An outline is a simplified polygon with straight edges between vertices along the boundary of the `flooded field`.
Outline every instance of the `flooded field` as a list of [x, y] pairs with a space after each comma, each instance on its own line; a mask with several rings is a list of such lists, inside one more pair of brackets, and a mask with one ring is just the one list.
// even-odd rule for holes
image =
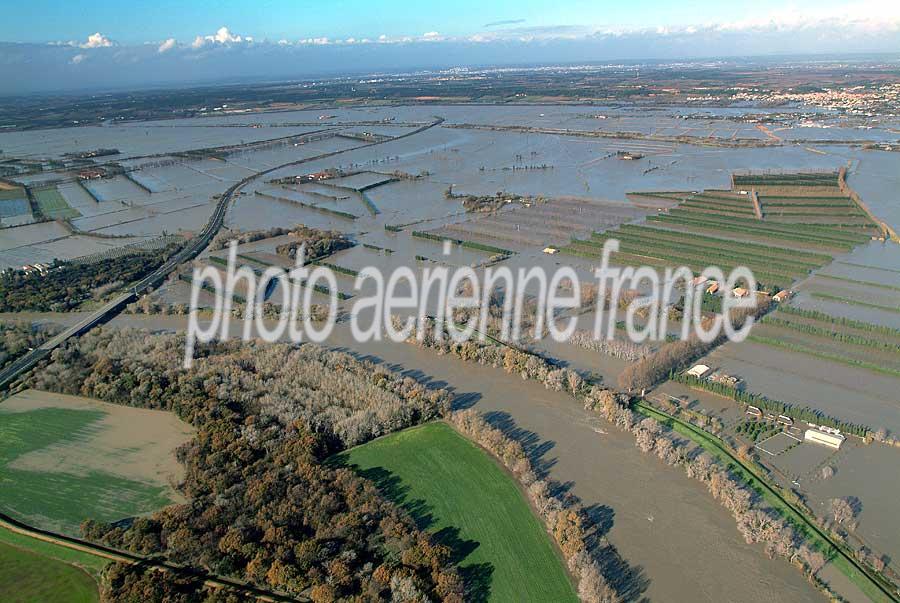
[[900, 496], [900, 468], [900, 449], [877, 445], [851, 447], [830, 457], [827, 462], [834, 470], [834, 476], [828, 479], [813, 475], [803, 482], [805, 491], [809, 493], [811, 505], [819, 515], [828, 515], [828, 505], [831, 499], [842, 497], [855, 497], [860, 501], [859, 524], [853, 533], [871, 549], [887, 556], [894, 571], [900, 571], [900, 524], [896, 520], [896, 502]]
[[746, 382], [749, 390], [801, 406], [809, 406], [852, 422], [878, 427], [883, 426], [893, 431], [900, 430], [900, 404], [896, 403], [897, 380], [888, 376], [870, 374], [863, 370], [754, 343], [745, 342], [738, 344], [726, 344], [709, 356], [706, 363], [742, 377]]
[[[899, 154], [864, 150], [858, 141], [896, 140], [887, 123], [862, 131], [854, 121], [836, 117], [809, 123], [787, 118], [764, 124], [748, 121], [743, 109], [419, 105], [229, 115], [0, 134], [0, 149], [16, 157], [49, 159], [97, 148], [116, 148], [116, 168], [96, 177], [73, 170], [22, 175], [21, 184], [51, 183], [60, 196], [44, 196], [44, 207], [59, 220], [13, 227], [8, 218], [32, 217], [28, 203], [5, 206], [0, 239], [0, 268], [77, 258], [174, 233], [191, 234], [203, 228], [223, 191], [245, 178], [285, 165], [251, 180], [228, 206], [224, 225], [236, 232], [305, 226], [341, 231], [356, 244], [325, 259], [337, 269], [337, 290], [344, 295], [372, 293], [371, 284], [353, 291], [355, 273], [370, 265], [382, 270], [501, 266], [513, 269], [570, 265], [588, 282], [599, 263], [597, 250], [609, 236], [621, 239], [624, 248], [614, 264], [748, 265], [770, 292], [792, 290], [791, 308], [820, 311], [831, 318], [791, 317], [758, 326], [755, 340], [719, 347], [702, 362], [743, 379], [747, 391], [818, 410], [839, 419], [900, 433], [899, 370], [894, 336], [844, 324], [835, 336], [829, 320], [843, 318], [900, 329], [900, 245], [870, 241], [882, 231], [837, 185], [838, 169], [847, 168], [847, 180], [879, 219], [900, 228]], [[772, 561], [740, 538], [732, 519], [697, 484], [636, 450], [630, 437], [616, 433], [565, 396], [493, 369], [470, 365], [409, 346], [353, 342], [343, 322], [331, 344], [454, 388], [460, 405], [473, 405], [526, 432], [547, 474], [611, 518], [610, 538], [642, 577], [634, 588], [649, 599], [707, 601], [818, 600], [819, 596], [787, 563]], [[888, 484], [861, 490], [869, 465], [893, 476], [895, 449], [853, 446], [836, 457], [773, 432], [762, 445], [780, 475], [800, 480], [804, 493], [819, 504], [834, 496], [857, 495], [863, 502], [858, 535], [886, 554], [900, 553], [888, 508], [896, 495]], [[536, 351], [611, 386], [635, 359], [545, 338], [530, 345]], [[732, 180], [733, 173], [765, 170], [831, 173], [836, 177], [816, 194], [762, 186], [757, 201]], [[723, 432], [733, 436], [746, 419], [740, 406], [727, 399], [669, 382], [652, 393], [686, 400], [691, 409], [716, 418]], [[275, 249], [291, 237], [281, 236], [240, 245], [241, 261], [258, 270], [292, 263]], [[183, 317], [120, 315], [112, 324], [181, 330]], [[168, 303], [187, 303], [191, 289], [184, 280], [173, 279], [154, 294]], [[195, 263], [221, 268], [226, 251], [204, 252]], [[821, 483], [810, 478], [826, 462], [835, 464], [836, 476]], [[580, 316], [579, 329], [592, 329], [592, 313]], [[486, 209], [464, 204], [471, 194], [490, 206]], [[281, 284], [270, 291], [269, 301], [280, 304]], [[212, 306], [214, 297], [204, 291], [201, 302]], [[328, 297], [317, 291], [312, 301], [323, 304]]]
[[[624, 108], [411, 106], [337, 109], [320, 121], [321, 113], [310, 111], [228, 116], [0, 134], [0, 146], [10, 155], [51, 157], [88, 148], [118, 148], [123, 158], [155, 154], [160, 160], [126, 160], [123, 165], [141, 168], [129, 178], [121, 177], [87, 183], [85, 187], [63, 182], [59, 191], [68, 204], [82, 216], [73, 222], [79, 229], [117, 235], [147, 235], [199, 229], [205, 220], [210, 198], [243, 177], [293, 160], [341, 151], [340, 155], [272, 174], [276, 177], [333, 168], [428, 174], [424, 179], [383, 184], [365, 192], [376, 213], [357, 197], [348, 211], [359, 216], [356, 225], [319, 211], [245, 197], [236, 202], [229, 214], [229, 224], [247, 229], [297, 222], [355, 231], [372, 231], [391, 224], [441, 220], [460, 213], [460, 207], [442, 196], [450, 184], [458, 194], [493, 194], [500, 191], [516, 194], [626, 201], [626, 192], [645, 190], [693, 190], [728, 186], [730, 173], [737, 169], [834, 169], [853, 159], [859, 159], [849, 178], [876, 212], [891, 221], [894, 204], [886, 174], [895, 163], [893, 153], [861, 152], [850, 147], [822, 147], [823, 155], [793, 144], [768, 148], [714, 148], [680, 143], [454, 128], [466, 124], [520, 125], [597, 132], [637, 132], [652, 137], [673, 134], [734, 139], [766, 137], [758, 127], [738, 121], [740, 110], [699, 112], [674, 109], [638, 112]], [[446, 119], [445, 125], [368, 149], [351, 150], [366, 143], [351, 137], [333, 137], [298, 145], [271, 145], [231, 154], [223, 161], [183, 159], [163, 162], [166, 153], [226, 145], [239, 145], [315, 131], [364, 132], [384, 137], [401, 136], [432, 120], [436, 114]], [[383, 178], [368, 171], [344, 179], [343, 185], [365, 187]], [[509, 239], [510, 225], [485, 222], [479, 228], [495, 227], [495, 234]], [[527, 239], [557, 241], [564, 233], [550, 230]], [[643, 158], [633, 162], [616, 160], [618, 150], [642, 154]], [[15, 234], [0, 230], [0, 247]], [[266, 186], [258, 181], [248, 188], [250, 195]], [[608, 221], [592, 218], [593, 228], [602, 228]], [[16, 265], [19, 255], [7, 258], [6, 265]], [[41, 252], [42, 259], [55, 253], [53, 249]], [[42, 174], [25, 182], [52, 178]], [[799, 128], [808, 139], [812, 129]], [[321, 187], [310, 190], [328, 195]], [[865, 169], [875, 169], [867, 179]]]

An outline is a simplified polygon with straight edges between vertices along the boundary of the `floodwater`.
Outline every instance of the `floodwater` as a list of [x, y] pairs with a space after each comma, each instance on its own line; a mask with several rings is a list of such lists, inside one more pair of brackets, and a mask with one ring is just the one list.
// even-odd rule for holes
[[[898, 226], [900, 217], [896, 195], [900, 154], [864, 150], [848, 145], [791, 145], [764, 149], [706, 147], [648, 140], [628, 140], [451, 128], [461, 124], [538, 127], [601, 132], [638, 132], [649, 135], [689, 134], [725, 138], [753, 138], [763, 135], [755, 125], [741, 121], [742, 110], [653, 109], [533, 106], [410, 106], [286, 112], [255, 115], [245, 114], [0, 134], [0, 146], [8, 156], [54, 158], [67, 153], [106, 147], [118, 148], [123, 158], [270, 139], [333, 127], [396, 136], [410, 132], [412, 127], [443, 116], [446, 124], [409, 137], [354, 151], [363, 142], [337, 137], [299, 145], [279, 145], [233, 154], [224, 161], [178, 161], [174, 166], [124, 160], [124, 165], [143, 166], [135, 178], [150, 185], [151, 194], [123, 178], [87, 183], [102, 201], [98, 203], [70, 184], [61, 185], [63, 194], [83, 216], [74, 222], [80, 229], [111, 234], [147, 235], [200, 229], [208, 216], [204, 204], [231, 184], [257, 170], [329, 152], [344, 151], [339, 155], [274, 173], [276, 177], [336, 167], [429, 174], [424, 180], [396, 182], [370, 190], [367, 194], [379, 213], [372, 217], [357, 199], [359, 219], [353, 223], [310, 209], [243, 198], [230, 210], [228, 224], [240, 228], [263, 228], [295, 221], [353, 232], [373, 232], [388, 224], [418, 222], [435, 227], [461, 209], [442, 194], [452, 184], [456, 193], [492, 194], [500, 190], [524, 195], [569, 196], [624, 200], [627, 192], [638, 190], [690, 190], [726, 187], [733, 169], [835, 169], [851, 161], [851, 181], [876, 213]], [[815, 129], [788, 123], [779, 125], [779, 137], [795, 128], [804, 139], [811, 139]], [[881, 140], [890, 123], [867, 130], [851, 129], [855, 137], [862, 131], [873, 140]], [[646, 158], [636, 161], [618, 161], [613, 154], [618, 150], [641, 152]], [[840, 126], [832, 123], [824, 140], [835, 140]], [[60, 175], [44, 173], [24, 180], [51, 180]], [[0, 257], [3, 265], [15, 265], [21, 257]], [[247, 189], [250, 193], [267, 185], [259, 180]], [[0, 230], [0, 248], [9, 234]], [[60, 251], [59, 259], [76, 257]], [[349, 182], [369, 180], [363, 175]]]
[[748, 390], [800, 406], [808, 406], [819, 409], [832, 416], [877, 428], [882, 426], [894, 432], [900, 431], [900, 401], [897, 396], [898, 380], [893, 377], [752, 342], [730, 343], [718, 348], [702, 362], [708, 365], [742, 377]]
[[862, 504], [858, 518], [859, 524], [855, 532], [864, 539], [870, 548], [889, 557], [894, 571], [900, 571], [900, 522], [896, 521], [897, 507], [896, 502], [900, 496], [900, 450], [879, 444], [848, 447], [832, 457], [828, 462], [835, 470], [835, 475], [827, 480], [813, 478], [804, 484], [804, 490], [810, 494], [812, 508], [820, 515], [827, 515], [829, 499], [841, 497], [857, 497]]
[[[793, 567], [781, 560], [769, 560], [758, 546], [747, 545], [738, 533], [732, 516], [709, 496], [704, 486], [638, 450], [630, 434], [621, 433], [597, 416], [582, 409], [572, 397], [497, 369], [476, 365], [407, 344], [377, 343], [359, 344], [353, 341], [347, 325], [339, 325], [328, 345], [354, 352], [440, 387], [451, 387], [459, 407], [474, 406], [523, 438], [541, 470], [579, 497], [585, 505], [592, 507], [610, 528], [607, 536], [639, 578], [630, 584], [638, 595], [660, 601], [693, 601], [755, 603], [761, 600], [820, 602], [821, 596]], [[119, 315], [110, 326], [147, 328], [153, 330], [183, 330], [186, 323], [185, 317]], [[232, 323], [236, 336], [241, 325]]]
[[[829, 141], [896, 140], [893, 123], [873, 121], [872, 129], [826, 112], [813, 126], [792, 117], [767, 126], [772, 135], [797, 144], [759, 148], [690, 145], [663, 140], [590, 137], [452, 127], [468, 124], [529, 127], [603, 133], [632, 132], [655, 137], [688, 136], [722, 142], [769, 137], [738, 109], [432, 105], [353, 108], [231, 115], [0, 134], [5, 156], [52, 159], [68, 153], [107, 147], [119, 148], [122, 163], [151, 193], [122, 176], [86, 184], [101, 200], [92, 199], [69, 175], [46, 173], [22, 178], [26, 181], [66, 180], [58, 186], [66, 201], [82, 215], [71, 222], [87, 234], [73, 235], [55, 222], [0, 229], [0, 267], [78, 257], [161, 234], [199, 231], [212, 213], [216, 196], [243, 178], [285, 163], [308, 160], [255, 179], [230, 204], [224, 225], [242, 231], [301, 224], [345, 232], [361, 244], [328, 260], [348, 269], [474, 265], [486, 261], [493, 254], [454, 245], [445, 257], [441, 243], [411, 237], [411, 230], [434, 231], [515, 251], [502, 265], [512, 269], [572, 265], [583, 280], [591, 280], [597, 261], [542, 253], [543, 245], [565, 243], [565, 220], [586, 222], [572, 233], [581, 235], [648, 213], [627, 201], [626, 192], [728, 188], [734, 170], [833, 170], [850, 165], [849, 182], [878, 216], [900, 230], [900, 155]], [[610, 537], [631, 565], [640, 567], [650, 581], [644, 594], [654, 600], [703, 601], [813, 600], [819, 597], [795, 570], [742, 543], [731, 518], [694, 482], [638, 452], [629, 436], [618, 434], [566, 397], [493, 369], [474, 366], [404, 345], [352, 344], [343, 326], [332, 345], [343, 345], [423, 376], [445, 381], [481, 410], [508, 413], [516, 426], [533, 432], [546, 451], [547, 471], [590, 504], [609, 505], [613, 520]], [[709, 361], [746, 379], [749, 391], [816, 408], [851, 421], [900, 430], [897, 379], [789, 352], [748, 343], [723, 346]], [[896, 307], [897, 292], [814, 277], [799, 285], [796, 305], [900, 328], [900, 314], [816, 298], [815, 291]], [[440, 116], [445, 124], [375, 146], [340, 136], [301, 144], [275, 144], [228, 155], [225, 160], [172, 158], [174, 152], [272, 139], [329, 128], [399, 137]], [[838, 258], [823, 274], [900, 286], [900, 246], [872, 242]], [[425, 177], [380, 185], [365, 192], [374, 210], [356, 192], [309, 184], [290, 191], [269, 181], [333, 168], [368, 172], [338, 182], [350, 187], [375, 183], [394, 170]], [[593, 372], [611, 384], [627, 363], [568, 345], [545, 341], [535, 347], [586, 373]], [[444, 195], [450, 186], [455, 194], [491, 195], [500, 192], [549, 198], [547, 205], [512, 206], [492, 217], [466, 214], [460, 202]], [[183, 329], [183, 318], [122, 316], [114, 324]], [[561, 197], [615, 202], [600, 210], [566, 216]], [[171, 301], [187, 301], [186, 285], [165, 285], [159, 294]], [[873, 511], [864, 525], [871, 535], [890, 517]], [[871, 490], [869, 508], [894, 500], [887, 491]], [[640, 153], [644, 158], [627, 162], [616, 158], [616, 151]], [[338, 290], [352, 292], [352, 277], [338, 275]], [[245, 246], [247, 251], [273, 252], [270, 241]], [[316, 207], [263, 197], [256, 192], [270, 193]], [[352, 213], [356, 219], [328, 214], [322, 208]], [[389, 249], [392, 254], [362, 247], [362, 243]], [[402, 233], [386, 230], [384, 226], [404, 226]], [[348, 198], [331, 201], [320, 194]]]

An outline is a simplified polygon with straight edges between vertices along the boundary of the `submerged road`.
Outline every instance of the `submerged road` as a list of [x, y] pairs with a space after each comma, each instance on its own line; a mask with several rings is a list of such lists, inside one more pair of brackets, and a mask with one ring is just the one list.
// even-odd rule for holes
[[[329, 152], [285, 163], [250, 175], [229, 187], [221, 197], [204, 229], [183, 248], [153, 272], [131, 286], [129, 291], [120, 295], [77, 324], [69, 328], [17, 359], [0, 372], [0, 391], [4, 390], [21, 375], [35, 366], [56, 348], [72, 337], [76, 337], [113, 318], [128, 304], [150, 289], [158, 285], [181, 264], [194, 258], [207, 247], [222, 226], [229, 202], [243, 187], [256, 179], [278, 170], [394, 141], [413, 136], [443, 123], [445, 119], [438, 117], [434, 121], [414, 130], [393, 138], [376, 141], [347, 149]], [[319, 135], [312, 132], [310, 136]]]

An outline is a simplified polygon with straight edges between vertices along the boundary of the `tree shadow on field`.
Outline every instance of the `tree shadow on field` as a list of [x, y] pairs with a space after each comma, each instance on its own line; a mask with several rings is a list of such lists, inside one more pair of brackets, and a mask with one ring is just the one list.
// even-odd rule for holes
[[459, 535], [460, 530], [456, 527], [446, 527], [432, 534], [438, 544], [446, 546], [450, 549], [452, 562], [458, 566], [460, 575], [465, 584], [466, 592], [466, 601], [474, 601], [483, 602], [489, 599], [492, 577], [495, 567], [489, 562], [462, 565], [463, 560], [480, 545], [477, 541], [461, 539]]
[[[590, 556], [597, 562], [603, 575], [618, 594], [622, 602], [633, 602], [646, 600], [644, 594], [649, 587], [650, 581], [642, 567], [629, 564], [606, 538], [614, 524], [615, 512], [611, 507], [598, 503], [582, 506], [587, 520], [585, 539]], [[556, 459], [543, 458], [556, 446], [554, 441], [543, 441], [537, 433], [518, 426], [510, 414], [500, 411], [494, 411], [483, 414], [484, 419], [492, 426], [522, 445], [537, 475], [548, 483], [551, 492], [564, 501], [571, 503], [582, 503], [571, 491], [575, 484], [571, 481], [563, 482], [549, 479], [549, 471], [556, 463]]]
[[466, 589], [465, 601], [484, 602], [489, 598], [494, 567], [490, 562], [463, 565], [464, 560], [480, 546], [480, 542], [461, 538], [459, 527], [451, 526], [432, 532], [436, 522], [431, 505], [423, 499], [410, 497], [410, 487], [403, 483], [402, 479], [383, 467], [364, 469], [354, 466], [358, 474], [367, 479], [372, 481], [384, 496], [405, 510], [411, 517], [419, 529], [430, 532], [435, 543], [446, 546], [450, 551], [450, 559], [458, 568]]

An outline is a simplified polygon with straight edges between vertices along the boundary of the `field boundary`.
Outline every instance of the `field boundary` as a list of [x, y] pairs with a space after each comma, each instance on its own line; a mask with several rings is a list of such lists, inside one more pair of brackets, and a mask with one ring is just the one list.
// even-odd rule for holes
[[218, 589], [229, 589], [241, 591], [259, 601], [271, 602], [308, 601], [304, 598], [293, 598], [284, 593], [264, 590], [239, 581], [180, 566], [167, 561], [139, 555], [84, 540], [29, 526], [3, 513], [0, 513], [0, 528], [41, 541], [86, 553], [112, 561], [134, 565], [140, 565], [160, 571], [167, 571], [181, 573], [188, 571], [202, 580], [204, 585]]

